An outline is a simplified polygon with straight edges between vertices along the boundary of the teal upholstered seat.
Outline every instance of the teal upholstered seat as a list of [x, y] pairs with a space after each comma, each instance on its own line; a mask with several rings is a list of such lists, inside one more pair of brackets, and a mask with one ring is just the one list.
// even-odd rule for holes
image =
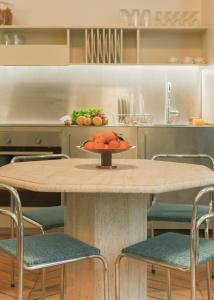
[[[36, 268], [43, 264], [59, 263], [65, 261], [93, 255], [100, 255], [100, 250], [94, 247], [82, 242], [62, 233], [51, 233], [46, 235], [39, 235], [24, 237], [24, 264], [26, 268]], [[0, 240], [0, 250], [1, 250], [12, 256], [16, 256], [16, 240]]]
[[[165, 233], [148, 240], [135, 244], [123, 249], [122, 253], [138, 256], [155, 261], [170, 265], [172, 265], [186, 269], [189, 269], [190, 265], [190, 236], [176, 233]], [[214, 240], [200, 239], [199, 248], [199, 264], [203, 264], [210, 260], [214, 258]]]
[[[152, 205], [148, 211], [148, 216], [147, 214], [148, 221], [158, 221], [187, 222], [191, 222], [192, 218], [192, 211], [193, 207], [192, 205], [184, 204], [180, 204], [160, 203], [156, 203]], [[207, 214], [209, 210], [208, 206], [202, 205], [198, 207], [198, 217], [200, 217], [203, 215]]]
[[45, 231], [50, 229], [60, 227], [64, 227], [64, 207], [62, 206], [55, 206], [53, 207], [48, 207], [36, 209], [31, 209], [33, 210], [23, 212], [23, 216], [26, 217], [31, 220], [38, 223], [42, 226]]

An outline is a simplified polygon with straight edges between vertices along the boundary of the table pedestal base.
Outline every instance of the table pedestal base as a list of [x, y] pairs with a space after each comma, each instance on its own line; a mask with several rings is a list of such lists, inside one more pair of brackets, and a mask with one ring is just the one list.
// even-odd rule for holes
[[[101, 254], [106, 258], [109, 265], [109, 300], [115, 299], [115, 289], [114, 285], [115, 277], [115, 272], [114, 265], [117, 255], [121, 253], [122, 248], [132, 244], [146, 239], [147, 233], [147, 205], [146, 196], [131, 194], [93, 194], [71, 193], [66, 195], [65, 204], [65, 229], [68, 234], [85, 242], [95, 246], [101, 250]], [[66, 300], [103, 300], [103, 284], [102, 267], [100, 263], [84, 261], [67, 265], [66, 272]], [[146, 265], [133, 260], [128, 260], [123, 259], [121, 266], [121, 300], [141, 300], [146, 299]]]

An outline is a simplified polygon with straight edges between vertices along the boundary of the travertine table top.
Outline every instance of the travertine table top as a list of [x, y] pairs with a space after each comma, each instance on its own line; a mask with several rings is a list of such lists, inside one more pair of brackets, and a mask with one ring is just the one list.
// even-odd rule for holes
[[159, 193], [209, 185], [214, 185], [214, 172], [205, 166], [179, 163], [158, 161], [134, 159], [113, 160], [118, 167], [117, 169], [96, 169], [95, 167], [100, 161], [92, 159], [68, 159], [66, 160], [56, 160], [42, 161], [26, 162], [10, 164], [0, 167], [0, 183], [4, 183], [12, 186], [16, 188], [21, 188], [34, 191], [47, 192], [77, 192], [124, 193]]

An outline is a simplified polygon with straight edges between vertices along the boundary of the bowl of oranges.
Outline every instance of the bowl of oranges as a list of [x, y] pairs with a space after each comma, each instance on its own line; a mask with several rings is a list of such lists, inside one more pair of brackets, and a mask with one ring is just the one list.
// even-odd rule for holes
[[126, 140], [120, 135], [112, 131], [106, 131], [104, 132], [96, 133], [90, 138], [84, 142], [81, 146], [77, 146], [78, 149], [95, 153], [100, 153], [101, 155], [101, 164], [96, 167], [99, 168], [115, 168], [117, 167], [112, 165], [112, 154], [114, 153], [118, 153], [126, 151], [135, 148], [135, 146], [131, 146], [127, 140]]

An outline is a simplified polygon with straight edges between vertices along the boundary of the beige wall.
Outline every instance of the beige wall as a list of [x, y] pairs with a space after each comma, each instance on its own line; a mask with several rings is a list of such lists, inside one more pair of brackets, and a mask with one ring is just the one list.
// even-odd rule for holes
[[201, 3], [205, 0], [111, 0], [107, 1], [99, 0], [80, 0], [76, 1], [72, 0], [12, 0], [8, 1], [13, 4], [14, 18], [14, 24], [25, 25], [38, 25], [85, 26], [113, 26], [117, 24], [119, 25], [119, 9], [124, 8], [130, 9], [137, 8], [142, 9], [147, 8], [155, 10], [201, 10]]

